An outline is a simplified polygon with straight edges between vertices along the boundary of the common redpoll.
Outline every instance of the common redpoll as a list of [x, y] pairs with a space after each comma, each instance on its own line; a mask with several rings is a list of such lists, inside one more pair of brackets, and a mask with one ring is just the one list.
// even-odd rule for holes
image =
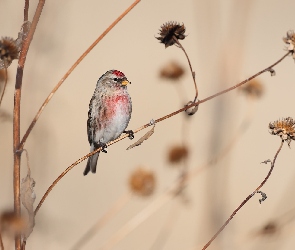
[[[125, 131], [131, 117], [132, 107], [131, 99], [127, 91], [127, 84], [130, 83], [122, 72], [115, 70], [109, 70], [98, 79], [93, 96], [90, 100], [87, 125], [88, 140], [90, 144], [90, 150], [91, 152], [101, 147], [103, 152], [106, 152], [107, 143], [118, 138], [123, 132], [129, 134], [129, 138], [133, 139], [133, 131]], [[89, 158], [83, 174], [87, 175], [90, 171], [95, 174], [99, 152]]]

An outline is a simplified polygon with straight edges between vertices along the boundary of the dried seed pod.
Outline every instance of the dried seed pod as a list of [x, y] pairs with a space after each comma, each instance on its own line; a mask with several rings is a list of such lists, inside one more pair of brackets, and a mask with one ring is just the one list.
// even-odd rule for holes
[[156, 182], [155, 181], [155, 176], [153, 172], [143, 168], [137, 168], [131, 175], [129, 181], [129, 185], [132, 191], [137, 194], [141, 196], [147, 196], [151, 195], [154, 191]]
[[295, 122], [292, 117], [288, 117], [280, 120], [275, 121], [271, 123], [269, 123], [269, 131], [272, 135], [276, 135], [280, 136], [283, 141], [287, 141], [287, 142], [290, 147], [291, 140], [295, 140]]
[[170, 148], [168, 154], [168, 161], [173, 164], [181, 162], [182, 160], [187, 158], [188, 156], [189, 151], [187, 147], [185, 146], [177, 145]]
[[178, 80], [184, 73], [184, 70], [182, 66], [181, 66], [177, 63], [173, 61], [172, 61], [168, 63], [160, 70], [160, 76], [163, 78], [174, 80]]
[[164, 23], [161, 27], [159, 31], [159, 37], [155, 37], [162, 43], [165, 44], [165, 48], [166, 48], [175, 44], [176, 43], [175, 39], [180, 40], [181, 40], [185, 39], [186, 35], [184, 34], [186, 30], [185, 26], [173, 21], [169, 21], [169, 22]]

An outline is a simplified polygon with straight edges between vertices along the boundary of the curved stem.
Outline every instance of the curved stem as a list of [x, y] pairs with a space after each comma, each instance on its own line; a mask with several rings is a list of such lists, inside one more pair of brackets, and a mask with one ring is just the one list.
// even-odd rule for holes
[[198, 95], [198, 90], [195, 78], [195, 73], [192, 68], [190, 60], [187, 53], [186, 52], [184, 48], [179, 41], [175, 36], [173, 36], [173, 40], [176, 42], [179, 47], [180, 48], [181, 48], [185, 55], [188, 61], [188, 62], [192, 76], [194, 82], [195, 90], [195, 94], [194, 103], [197, 99]]
[[41, 114], [55, 93], [67, 78], [79, 64], [89, 53], [109, 32], [113, 29], [115, 25], [133, 9], [141, 0], [137, 0], [127, 8], [110, 26], [93, 42], [90, 46], [78, 59], [66, 73], [60, 80], [45, 100], [35, 116], [23, 137], [20, 144], [20, 149], [23, 149], [25, 143], [28, 137], [35, 125]]
[[217, 237], [229, 223], [240, 209], [259, 191], [267, 181], [269, 178], [274, 168], [275, 162], [280, 151], [281, 151], [284, 141], [282, 141], [278, 150], [277, 151], [271, 164], [271, 167], [267, 175], [263, 181], [261, 183], [251, 194], [247, 196], [245, 200], [235, 209], [231, 215], [221, 227], [213, 236], [202, 249], [203, 250], [207, 249], [210, 245]]

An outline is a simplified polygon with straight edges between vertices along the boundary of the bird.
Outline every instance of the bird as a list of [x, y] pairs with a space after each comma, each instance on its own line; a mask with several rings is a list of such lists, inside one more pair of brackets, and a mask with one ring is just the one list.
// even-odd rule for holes
[[[90, 146], [90, 153], [101, 147], [101, 151], [106, 153], [107, 143], [116, 139], [123, 133], [127, 133], [130, 139], [134, 139], [134, 134], [132, 130], [125, 130], [127, 127], [131, 118], [132, 108], [132, 102], [127, 90], [127, 85], [130, 83], [122, 72], [118, 70], [110, 70], [103, 74], [98, 80], [92, 97], [89, 104], [89, 107], [87, 123], [87, 129], [88, 139]], [[87, 164], [83, 174], [86, 175], [91, 171], [92, 173], [96, 173], [97, 162], [100, 151], [88, 158]]]

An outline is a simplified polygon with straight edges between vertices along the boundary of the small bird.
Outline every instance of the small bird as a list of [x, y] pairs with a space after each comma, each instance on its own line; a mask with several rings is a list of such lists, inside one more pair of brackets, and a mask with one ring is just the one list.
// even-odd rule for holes
[[[132, 130], [125, 131], [125, 130], [130, 120], [132, 111], [132, 102], [127, 90], [127, 84], [130, 83], [122, 72], [115, 70], [109, 70], [98, 79], [93, 96], [90, 101], [88, 114], [87, 127], [88, 139], [90, 146], [90, 153], [101, 147], [101, 151], [106, 153], [107, 143], [118, 138], [123, 133], [127, 133], [130, 139], [135, 138]], [[90, 156], [83, 174], [87, 175], [91, 170], [92, 174], [96, 172], [97, 161], [100, 152]]]

